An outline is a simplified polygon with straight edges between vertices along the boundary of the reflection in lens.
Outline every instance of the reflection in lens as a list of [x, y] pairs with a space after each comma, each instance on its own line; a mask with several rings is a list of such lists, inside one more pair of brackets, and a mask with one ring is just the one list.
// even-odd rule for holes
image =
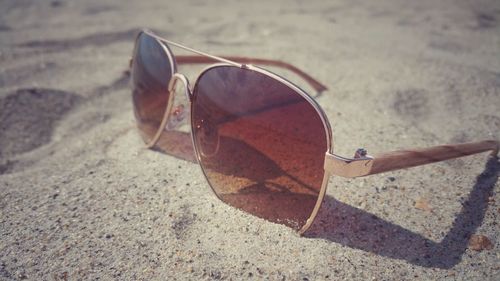
[[311, 214], [316, 203], [322, 182], [324, 156], [327, 149], [327, 137], [323, 122], [313, 106], [303, 97], [290, 87], [264, 74], [252, 70], [229, 66], [220, 66], [209, 69], [200, 76], [194, 91], [194, 98], [192, 106], [192, 124], [195, 143], [203, 170], [215, 193], [226, 203], [260, 217], [298, 229], [302, 227]]

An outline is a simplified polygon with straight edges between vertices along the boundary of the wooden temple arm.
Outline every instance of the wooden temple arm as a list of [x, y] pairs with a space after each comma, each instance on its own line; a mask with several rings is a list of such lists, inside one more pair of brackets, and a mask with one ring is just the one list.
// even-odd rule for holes
[[324, 169], [332, 175], [337, 175], [345, 177], [358, 177], [380, 173], [395, 170], [413, 167], [479, 153], [488, 151], [492, 151], [491, 156], [497, 157], [500, 145], [499, 141], [489, 140], [488, 141], [438, 146], [428, 148], [424, 148], [404, 150], [385, 153], [374, 157], [368, 156], [364, 150], [358, 151], [354, 158], [345, 158], [332, 154], [326, 153]]
[[[310, 85], [319, 93], [328, 89], [325, 86], [300, 69], [290, 64], [277, 60], [264, 59], [233, 56], [220, 56], [222, 58], [239, 63], [244, 64], [252, 64], [272, 66], [279, 67], [286, 69], [296, 74], [305, 80]], [[178, 64], [205, 64], [209, 63], [218, 62], [218, 61], [214, 59], [209, 57], [201, 56], [176, 55], [175, 59]]]

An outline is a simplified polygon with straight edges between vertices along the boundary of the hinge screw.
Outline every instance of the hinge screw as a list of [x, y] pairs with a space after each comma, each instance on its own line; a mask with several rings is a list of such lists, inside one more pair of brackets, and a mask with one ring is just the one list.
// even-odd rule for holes
[[361, 158], [366, 157], [367, 153], [367, 150], [363, 148], [358, 148], [360, 149], [357, 149], [355, 153], [354, 158]]

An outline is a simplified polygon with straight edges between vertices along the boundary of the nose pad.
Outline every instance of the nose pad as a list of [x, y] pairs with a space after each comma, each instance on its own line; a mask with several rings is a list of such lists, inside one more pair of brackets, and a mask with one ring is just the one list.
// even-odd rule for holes
[[181, 125], [186, 119], [186, 118], [189, 114], [189, 108], [183, 104], [179, 104], [172, 108], [166, 127], [165, 126], [166, 130], [173, 130], [181, 126]]
[[218, 127], [212, 122], [207, 119], [200, 119], [197, 124], [195, 130], [196, 128], [196, 139], [199, 146], [198, 146], [200, 154], [204, 157], [212, 157], [216, 155], [219, 150], [220, 142], [220, 136], [218, 131]]
[[[155, 135], [146, 146], [148, 148], [154, 147], [162, 135], [174, 130], [182, 132], [190, 132], [187, 122], [183, 122], [188, 114], [184, 108], [189, 108], [190, 91], [188, 79], [184, 75], [176, 73], [171, 78], [168, 87], [169, 97], [163, 118], [159, 127]], [[181, 85], [184, 89], [184, 95], [178, 91], [178, 85]]]
[[[176, 79], [171, 81], [169, 87], [172, 94], [172, 106], [169, 113], [168, 120], [164, 128], [166, 131], [170, 131], [177, 130], [182, 131], [189, 132], [189, 125], [187, 121], [189, 114], [190, 103], [189, 98], [189, 85], [186, 78], [180, 74], [176, 74]], [[176, 83], [179, 81], [180, 83]]]

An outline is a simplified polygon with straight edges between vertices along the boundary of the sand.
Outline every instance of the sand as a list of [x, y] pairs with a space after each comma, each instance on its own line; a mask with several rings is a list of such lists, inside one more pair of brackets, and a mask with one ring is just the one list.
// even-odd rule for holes
[[[170, 39], [214, 54], [239, 55], [278, 59], [290, 62], [324, 83], [329, 89], [317, 98], [332, 123], [335, 152], [348, 157], [359, 147], [365, 147], [372, 154], [398, 149], [488, 139], [500, 139], [500, 5], [498, 1], [331, 1], [304, 3], [297, 1], [254, 1], [250, 3], [226, 1], [98, 1], [0, 1], [0, 280], [111, 280], [261, 279], [284, 280], [496, 280], [500, 277], [499, 178], [500, 164], [485, 153], [431, 165], [356, 179], [332, 178], [319, 217], [306, 237], [300, 237], [292, 229], [251, 216], [222, 203], [213, 194], [198, 166], [145, 148], [135, 126], [127, 68], [135, 34], [145, 26]], [[274, 69], [314, 94], [312, 90], [294, 75]], [[187, 68], [185, 72], [192, 83], [202, 66]], [[469, 246], [469, 237], [484, 237], [473, 241], [491, 241], [484, 247]]]

